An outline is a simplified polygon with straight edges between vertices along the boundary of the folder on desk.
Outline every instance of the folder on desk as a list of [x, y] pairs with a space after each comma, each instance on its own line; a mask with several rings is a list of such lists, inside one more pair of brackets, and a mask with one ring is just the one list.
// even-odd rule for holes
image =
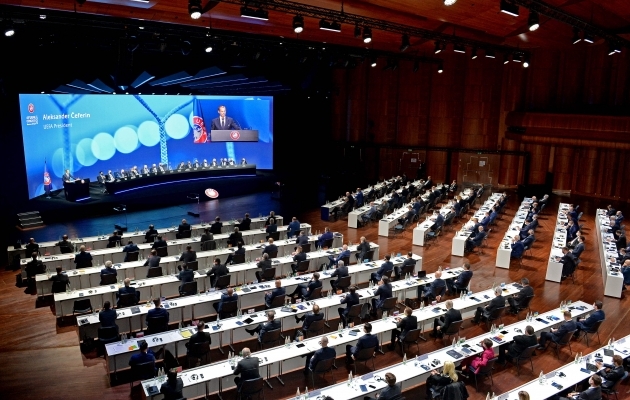
[[131, 310], [132, 314], [136, 314], [140, 313], [140, 310], [138, 306], [133, 306], [135, 307], [131, 307]]
[[614, 351], [610, 349], [604, 349], [604, 355], [606, 356], [613, 357], [614, 355]]
[[157, 387], [157, 386], [154, 385], [152, 386], [147, 387], [147, 393], [152, 396], [156, 395], [160, 393]]
[[446, 352], [448, 355], [456, 359], [462, 358], [463, 356], [463, 355], [454, 350], [450, 350]]
[[252, 318], [248, 318], [243, 321], [244, 323], [249, 324], [253, 322], [254, 320]]
[[185, 329], [185, 330], [180, 331], [180, 335], [184, 338], [189, 338], [192, 336], [192, 332], [189, 329]]

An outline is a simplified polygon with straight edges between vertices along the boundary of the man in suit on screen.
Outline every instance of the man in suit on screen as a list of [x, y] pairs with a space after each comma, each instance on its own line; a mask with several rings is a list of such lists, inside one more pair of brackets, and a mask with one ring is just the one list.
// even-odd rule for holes
[[240, 130], [241, 128], [240, 126], [233, 118], [226, 116], [226, 107], [222, 105], [218, 108], [219, 117], [212, 120], [211, 130]]

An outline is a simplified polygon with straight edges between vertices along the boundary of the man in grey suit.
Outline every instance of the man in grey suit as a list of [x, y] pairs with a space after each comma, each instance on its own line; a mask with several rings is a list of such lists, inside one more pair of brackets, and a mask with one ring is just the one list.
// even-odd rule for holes
[[[378, 396], [377, 395], [378, 400], [389, 400], [397, 398], [401, 395], [401, 389], [400, 384], [396, 384], [396, 378], [394, 374], [388, 372], [385, 375], [385, 381], [387, 382], [388, 386], [382, 390]], [[375, 400], [375, 398], [365, 396], [363, 400]]]
[[331, 278], [337, 277], [338, 279], [331, 279], [330, 282], [331, 287], [334, 292], [337, 290], [336, 285], [339, 279], [347, 276], [349, 275], [347, 266], [345, 266], [343, 261], [339, 261], [335, 270], [331, 275]]
[[219, 117], [212, 119], [211, 130], [240, 130], [241, 128], [239, 124], [232, 118], [226, 116], [226, 107], [222, 105], [218, 107]]
[[246, 347], [242, 349], [243, 359], [239, 361], [234, 370], [233, 375], [240, 375], [233, 379], [239, 391], [243, 381], [259, 378], [259, 359], [256, 357], [251, 357], [251, 353], [250, 349]]

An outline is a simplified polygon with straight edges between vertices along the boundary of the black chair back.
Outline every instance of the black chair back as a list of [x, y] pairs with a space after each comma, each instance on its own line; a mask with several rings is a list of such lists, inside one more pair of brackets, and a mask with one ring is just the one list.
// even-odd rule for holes
[[92, 308], [90, 299], [83, 299], [79, 300], [75, 300], [74, 302], [73, 309], [73, 314], [82, 314], [90, 312], [92, 312]]
[[270, 304], [270, 307], [268, 308], [273, 308], [282, 307], [285, 303], [286, 299], [286, 295], [280, 295], [282, 296], [277, 296], [273, 298]]
[[266, 237], [269, 238], [273, 238], [275, 242], [276, 241], [280, 240], [280, 232], [272, 232]]
[[277, 258], [277, 251], [275, 252], [269, 252], [267, 253], [269, 257], [269, 259], [273, 259]]
[[155, 362], [153, 361], [144, 363], [138, 364], [131, 366], [132, 381], [131, 384], [136, 380], [141, 380], [150, 379], [155, 377]]
[[396, 307], [396, 305], [398, 298], [396, 297], [391, 297], [384, 300], [383, 305], [379, 308], [383, 311], [387, 311], [388, 313]]
[[324, 319], [321, 320], [312, 322], [309, 326], [307, 332], [316, 335], [320, 332], [323, 333], [324, 329], [325, 323]]
[[116, 284], [117, 280], [117, 275], [111, 274], [104, 274], [106, 275], [101, 275], [100, 285], [107, 285]]
[[134, 261], [138, 261], [139, 256], [139, 252], [128, 252], [126, 255], [126, 261], [129, 262]]
[[188, 296], [195, 295], [197, 292], [197, 281], [192, 281], [194, 282], [187, 282], [182, 285], [180, 291], [180, 296]]
[[201, 251], [208, 251], [215, 250], [216, 248], [216, 242], [213, 240], [209, 240], [201, 243]]
[[161, 267], [152, 267], [154, 268], [149, 268], [147, 272], [147, 278], [151, 278], [164, 276], [163, 275], [163, 271]]
[[331, 370], [333, 367], [335, 360], [335, 358], [329, 358], [331, 359], [322, 360], [318, 362], [312, 372], [318, 374], [325, 373]]
[[585, 329], [582, 330], [585, 332], [591, 334], [597, 333], [601, 325], [604, 321], [605, 320], [599, 320], [601, 321], [597, 321], [592, 327]]
[[324, 241], [322, 245], [323, 248], [331, 248], [333, 244], [333, 240], [335, 239], [328, 239]]
[[184, 230], [186, 231], [182, 231], [179, 235], [180, 238], [190, 238], [191, 236], [191, 230]]
[[416, 329], [409, 331], [405, 336], [402, 343], [417, 343], [420, 337], [422, 330], [423, 329]]
[[54, 281], [52, 285], [52, 293], [60, 293], [65, 292], [68, 286], [67, 282], [61, 281]]
[[147, 317], [147, 330], [146, 335], [154, 334], [164, 332], [168, 330], [168, 324], [166, 316], [161, 316], [157, 317]]
[[198, 261], [193, 261], [186, 263], [188, 269], [194, 271], [198, 271]]
[[494, 367], [494, 365], [497, 360], [497, 358], [496, 357], [487, 361], [486, 365], [481, 367], [477, 370], [476, 375], [481, 376], [491, 374]]
[[350, 264], [350, 257], [348, 256], [341, 258], [341, 262], [342, 260], [345, 266], [349, 266]]
[[311, 292], [308, 297], [309, 300], [313, 300], [321, 298], [322, 287], [318, 287]]
[[270, 280], [274, 280], [274, 279], [276, 275], [276, 268], [268, 268], [263, 272], [262, 276], [263, 280], [267, 281]]
[[263, 348], [265, 344], [275, 343], [280, 341], [281, 333], [281, 329], [279, 328], [277, 329], [265, 332], [261, 339], [260, 343]]
[[442, 333], [445, 335], [451, 336], [452, 335], [456, 335], [458, 334], [462, 324], [463, 324], [463, 320], [458, 320], [460, 321], [455, 321], [450, 324], [448, 328]]
[[224, 302], [221, 307], [221, 318], [225, 318], [226, 316], [230, 317], [236, 315], [238, 307], [238, 301], [232, 301], [228, 302]]
[[155, 240], [157, 236], [157, 234], [150, 234], [145, 236], [145, 243], [153, 243]]
[[303, 261], [302, 261], [297, 265], [296, 272], [299, 273], [303, 273], [308, 271], [310, 266], [310, 260], [305, 260]]
[[569, 344], [570, 341], [573, 335], [576, 331], [574, 331], [576, 330], [565, 333], [558, 341], [554, 342], [558, 345], [563, 346]]
[[73, 252], [71, 248], [67, 246], [60, 246], [61, 255], [62, 254], [68, 254]]
[[359, 318], [363, 305], [361, 304], [356, 304], [351, 307], [348, 312], [347, 317], [349, 319], [355, 318]]
[[91, 268], [93, 265], [92, 260], [79, 260], [81, 261], [77, 262], [76, 267], [78, 269]]
[[488, 324], [489, 323], [495, 320], [500, 319], [502, 320], [502, 316], [503, 316], [507, 307], [499, 307], [501, 308], [494, 309], [490, 314], [487, 319]]
[[335, 285], [337, 289], [341, 289], [344, 293], [351, 284], [351, 276], [347, 276], [338, 279]]
[[201, 342], [192, 344], [192, 345], [189, 349], [188, 356], [189, 356], [201, 359], [201, 358], [206, 356], [209, 355], [210, 351], [210, 342], [208, 341], [206, 342]]
[[239, 398], [249, 398], [253, 395], [263, 392], [263, 377], [243, 381], [239, 389]]
[[[374, 256], [374, 250], [371, 250], [367, 252], [364, 259], [369, 259], [367, 260], [372, 261]], [[363, 261], [362, 259], [361, 261]]]
[[[137, 295], [134, 293], [127, 293], [119, 295], [118, 306], [119, 308], [135, 306], [137, 303]], [[160, 271], [161, 273], [161, 269], [160, 267]]]
[[245, 255], [243, 254], [234, 254], [232, 258], [232, 264], [241, 264], [245, 262]]
[[230, 284], [231, 279], [231, 275], [227, 274], [219, 277], [216, 279], [215, 286], [216, 289], [222, 289], [227, 288]]
[[157, 256], [162, 257], [167, 257], [168, 255], [167, 246], [162, 246], [164, 247], [160, 247], [156, 248]]
[[118, 330], [118, 326], [113, 326], [109, 327], [98, 327], [98, 340], [103, 344], [111, 343], [119, 340]]
[[534, 295], [531, 296], [526, 297], [521, 301], [523, 302], [519, 301], [518, 305], [518, 309], [524, 309], [529, 308], [529, 305], [534, 296]]
[[302, 252], [307, 253], [311, 251], [311, 245], [312, 244], [309, 243], [301, 245], [302, 249]]
[[407, 265], [402, 268], [401, 269], [400, 274], [401, 278], [403, 278], [408, 274], [413, 275], [415, 268], [415, 264], [411, 265]]

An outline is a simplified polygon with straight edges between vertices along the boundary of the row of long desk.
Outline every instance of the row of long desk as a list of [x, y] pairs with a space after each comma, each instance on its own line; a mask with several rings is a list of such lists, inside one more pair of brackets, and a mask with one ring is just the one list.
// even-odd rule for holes
[[[107, 248], [110, 232], [99, 234], [100, 235], [83, 237], [75, 235], [70, 241], [77, 247], [83, 245], [94, 250]], [[61, 238], [56, 241], [48, 241], [39, 243], [39, 250], [42, 255], [50, 255], [61, 254], [60, 247], [56, 245]], [[133, 240], [137, 244], [145, 241], [146, 230], [139, 230], [131, 232], [123, 232], [122, 241], [124, 243], [129, 240]], [[174, 239], [180, 220], [177, 224], [170, 227], [156, 229], [158, 233], [166, 239], [170, 237]], [[23, 244], [21, 248], [15, 249], [13, 245], [6, 248], [10, 259], [19, 253], [22, 258], [30, 258], [30, 254], [25, 254], [25, 245]], [[202, 221], [200, 224], [191, 224], [191, 234], [200, 236], [206, 228], [210, 228], [212, 222], [208, 223]], [[257, 230], [264, 227], [268, 216], [251, 218], [250, 230]], [[231, 233], [235, 225], [241, 223], [236, 220], [227, 220], [222, 222], [222, 233]], [[283, 224], [283, 216], [275, 216], [276, 224], [280, 228]], [[242, 231], [243, 235], [250, 231]]]
[[543, 400], [554, 396], [568, 389], [581, 382], [589, 379], [595, 372], [587, 369], [587, 362], [591, 364], [595, 364], [594, 359], [599, 358], [606, 364], [613, 364], [612, 358], [615, 354], [627, 359], [630, 355], [630, 335], [611, 343], [612, 346], [605, 345], [594, 351], [583, 356], [583, 361], [576, 363], [572, 361], [557, 369], [544, 374], [544, 378], [542, 381], [538, 378], [507, 392], [497, 396], [492, 400], [519, 400], [518, 392], [523, 391], [528, 392], [530, 400]]
[[512, 239], [516, 236], [520, 236], [520, 230], [525, 222], [529, 208], [532, 203], [532, 198], [525, 198], [522, 202], [515, 214], [515, 215], [509, 227], [497, 249], [496, 266], [501, 268], [510, 269]]
[[[188, 296], [168, 301], [175, 313], [174, 320], [184, 321], [189, 320], [194, 316], [198, 317], [215, 314], [213, 309], [205, 303], [220, 301], [220, 293], [211, 291], [197, 296]], [[258, 284], [248, 285], [246, 292], [242, 289], [247, 285], [235, 286], [236, 293], [239, 294], [239, 304], [241, 308], [255, 307], [262, 304], [261, 292], [267, 291], [266, 287], [252, 288]], [[366, 282], [372, 271], [382, 264], [384, 260], [377, 260], [369, 263], [352, 265], [349, 269], [349, 273], [352, 277], [352, 283]], [[134, 314], [127, 308], [117, 310], [119, 317], [129, 318], [129, 322], [124, 322], [128, 331], [141, 330], [144, 326], [142, 318], [152, 306], [150, 303], [148, 308], [140, 307], [140, 312]], [[82, 338], [86, 333], [93, 338], [99, 326], [98, 316], [89, 316], [79, 324], [79, 337]], [[307, 274], [297, 277], [288, 277], [281, 280], [283, 286], [288, 290], [303, 282], [303, 278], [312, 276]], [[323, 271], [320, 275], [320, 279], [324, 284], [330, 277], [330, 271]], [[422, 270], [422, 258], [414, 254], [417, 270]], [[401, 264], [403, 260], [400, 256], [393, 259], [395, 265]], [[285, 259], [284, 264], [290, 269], [290, 262]], [[230, 266], [230, 272], [234, 274], [235, 266]], [[159, 292], [154, 298], [161, 297]], [[272, 283], [261, 283], [265, 286]]]
[[[354, 382], [342, 382], [308, 394], [310, 398], [327, 395], [334, 396], [335, 400], [362, 398], [385, 387], [382, 383], [376, 381], [376, 376], [380, 373], [382, 378], [385, 372], [393, 372], [399, 381], [406, 385], [414, 385], [424, 382], [432, 370], [441, 367], [446, 360], [461, 361], [466, 356], [477, 354], [482, 350], [477, 344], [484, 338], [497, 335], [485, 334], [465, 342], [466, 347], [458, 347], [459, 358], [447, 353], [452, 350], [450, 346], [406, 362], [364, 375], [361, 380], [375, 387], [364, 391]], [[220, 361], [212, 364], [187, 370], [180, 375], [184, 383], [184, 397], [194, 397], [222, 391], [232, 386], [232, 370], [228, 361]], [[303, 368], [302, 356], [318, 349], [320, 336], [303, 341], [298, 348], [294, 342], [289, 347], [281, 346], [254, 353], [261, 361], [261, 375], [269, 379], [273, 376], [281, 377], [284, 371]], [[538, 331], [547, 330], [561, 322], [561, 318], [557, 317], [559, 309], [539, 316], [543, 322], [534, 321], [527, 323], [523, 321], [505, 328], [501, 338], [494, 339], [506, 343], [516, 334], [514, 327], [523, 330], [529, 323]], [[344, 354], [345, 344], [354, 344], [362, 334], [361, 325], [340, 332], [328, 333], [329, 347], [336, 348], [338, 356]], [[478, 306], [483, 306], [488, 303], [492, 294], [491, 289], [463, 299], [453, 299], [455, 308], [460, 310], [464, 318], [472, 316]], [[419, 326], [432, 321], [445, 313], [444, 303], [414, 310], [413, 315], [417, 316]], [[381, 345], [389, 332], [396, 328], [394, 316], [372, 322], [372, 333], [379, 336]], [[149, 397], [150, 387], [161, 385], [160, 378], [142, 381], [145, 396]], [[576, 315], [582, 315], [591, 310], [591, 306], [581, 301], [573, 305], [580, 308]], [[512, 285], [506, 285], [505, 294], [514, 293], [518, 290]], [[546, 319], [547, 317], [558, 318], [553, 320]], [[432, 365], [428, 364], [434, 360], [438, 360]]]
[[600, 263], [604, 288], [604, 295], [613, 297], [620, 298], [624, 285], [623, 280], [623, 276], [621, 272], [621, 266], [618, 259], [619, 258], [613, 234], [607, 231], [611, 228], [609, 218], [606, 213], [606, 209], [598, 209], [596, 216], [596, 224], [597, 242], [599, 247]]
[[[251, 313], [244, 313], [242, 317], [234, 317], [220, 320], [218, 326], [216, 322], [208, 323], [213, 345], [213, 347], [221, 350], [225, 343], [230, 345], [251, 338], [245, 330], [267, 320], [264, 312], [254, 312], [250, 307]], [[301, 315], [312, 310], [314, 303], [318, 305], [326, 320], [338, 317], [336, 307], [346, 308], [340, 301], [346, 294], [340, 295], [335, 294], [330, 297], [323, 297], [319, 299], [292, 305], [292, 311], [284, 311], [280, 308], [273, 309], [276, 313], [276, 319], [280, 321], [282, 331], [290, 330], [302, 325], [289, 317]], [[156, 336], [160, 345], [164, 345], [177, 356], [185, 352], [185, 344], [189, 335], [184, 331], [175, 330], [149, 336], [151, 343]], [[108, 358], [108, 365], [110, 372], [115, 371], [128, 364], [129, 359], [139, 349], [121, 346], [120, 342], [106, 347]], [[196, 310], [188, 320], [196, 319], [214, 315], [214, 309], [210, 306], [219, 300], [220, 294], [212, 300], [203, 298], [212, 296], [198, 296], [197, 301], [188, 298], [180, 299], [190, 301], [196, 306], [205, 307], [205, 314], [201, 314]], [[239, 307], [248, 311], [249, 306], [245, 306], [241, 297], [246, 296], [251, 297], [250, 293], [258, 293], [257, 299], [262, 299], [261, 293], [271, 290], [272, 281], [267, 283], [250, 286], [251, 291], [245, 295], [242, 291], [237, 291], [240, 303]], [[359, 279], [361, 274], [372, 271], [382, 263], [377, 261], [370, 266], [366, 264], [353, 266], [349, 272], [354, 279]], [[393, 282], [393, 293], [401, 299], [408, 293], [411, 286], [415, 289], [417, 285], [407, 285], [406, 282]], [[304, 275], [298, 279], [294, 278], [283, 280], [288, 296], [293, 288], [305, 279], [310, 279], [310, 275]], [[367, 288], [356, 291], [361, 298], [360, 302], [368, 302], [374, 295], [374, 289]], [[322, 274], [320, 278], [324, 284], [330, 277], [330, 271]], [[84, 326], [94, 325], [99, 316], [91, 315], [92, 321], [88, 321]], [[425, 282], [430, 282], [435, 278], [432, 274], [425, 278]], [[174, 310], [170, 302], [166, 302], [170, 312]], [[402, 259], [396, 259], [397, 265], [402, 264]], [[154, 306], [146, 307], [144, 314]], [[83, 331], [89, 333], [92, 329]]]
[[[114, 305], [115, 298], [123, 279], [121, 275], [118, 284], [92, 287], [77, 290], [73, 289], [66, 292], [54, 293], [54, 298], [57, 316], [62, 316], [72, 313], [74, 301], [88, 298], [99, 305], [109, 300]], [[140, 300], [146, 300], [159, 297], [171, 297], [179, 295], [179, 287], [181, 283], [177, 278], [177, 273], [169, 271], [169, 274], [158, 277], [143, 279], [136, 279], [131, 283], [140, 293]], [[256, 267], [256, 262], [227, 267], [231, 274], [235, 274], [235, 280], [242, 271], [245, 279], [255, 273]], [[338, 254], [341, 249], [332, 249], [307, 254], [307, 259], [311, 260], [311, 266], [316, 267], [320, 262], [327, 261], [328, 255]], [[207, 265], [206, 269], [194, 270], [194, 275], [199, 291], [204, 291], [211, 288], [210, 282], [206, 274], [211, 265]], [[281, 273], [290, 271], [291, 256], [287, 256], [283, 259], [275, 260], [275, 265], [279, 265]], [[376, 253], [377, 245], [373, 244]], [[356, 245], [352, 250], [356, 251]]]
[[[465, 253], [466, 245], [466, 241], [470, 235], [473, 228], [468, 221], [464, 228], [456, 232], [453, 238], [451, 255], [463, 257]], [[480, 222], [483, 217], [485, 212], [491, 212], [492, 208], [497, 205], [502, 195], [501, 193], [493, 193], [475, 213], [473, 217], [477, 218]]]
[[[329, 221], [331, 212], [336, 208], [340, 207], [346, 202], [345, 195], [340, 197], [336, 200], [330, 201], [326, 201], [320, 208], [321, 219], [325, 221]], [[391, 182], [394, 180], [392, 179], [381, 182], [377, 182], [375, 185], [366, 187], [366, 192], [378, 191], [387, 186]], [[352, 194], [354, 198], [356, 194]], [[356, 226], [353, 227], [356, 228]]]
[[568, 218], [564, 212], [569, 210], [569, 204], [565, 203], [560, 203], [557, 218], [554, 227], [554, 233], [546, 274], [546, 280], [552, 281], [560, 283], [562, 276], [562, 263], [559, 262], [563, 255], [562, 248], [566, 246], [567, 238], [567, 230], [564, 225], [568, 222]]

